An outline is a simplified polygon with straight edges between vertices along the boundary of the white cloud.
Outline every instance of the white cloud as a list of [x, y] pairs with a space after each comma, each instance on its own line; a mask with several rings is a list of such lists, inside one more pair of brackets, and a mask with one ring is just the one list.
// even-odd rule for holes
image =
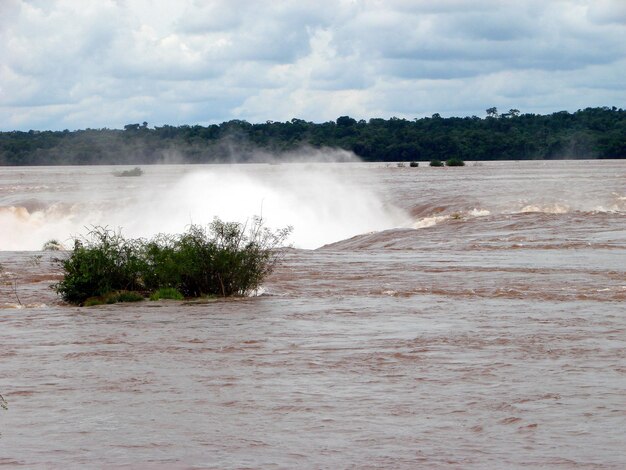
[[597, 0], [588, 4], [587, 14], [590, 21], [599, 24], [621, 24], [622, 26], [626, 25], [626, 3], [622, 0]]
[[590, 106], [623, 105], [626, 95], [623, 84], [626, 55], [626, 4], [621, 0], [529, 0], [522, 2], [447, 0], [371, 0], [251, 2], [244, 0], [161, 0], [103, 0], [99, 2], [3, 0], [0, 4], [0, 130], [117, 127], [145, 120], [155, 125], [207, 123], [237, 118], [252, 121], [303, 119], [322, 122], [346, 114], [359, 118], [400, 116], [417, 117], [439, 112], [443, 115], [484, 115], [485, 107], [517, 108], [524, 112], [546, 112]]

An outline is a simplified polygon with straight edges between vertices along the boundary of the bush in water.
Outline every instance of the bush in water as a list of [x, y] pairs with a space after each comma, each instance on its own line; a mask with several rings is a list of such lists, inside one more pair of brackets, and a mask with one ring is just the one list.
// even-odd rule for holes
[[452, 158], [446, 161], [446, 166], [465, 166], [465, 165], [464, 161], [459, 158]]
[[149, 295], [163, 288], [172, 288], [187, 297], [244, 295], [257, 289], [265, 277], [270, 274], [284, 253], [280, 248], [291, 231], [290, 227], [273, 232], [264, 227], [261, 218], [255, 217], [250, 225], [227, 222], [216, 219], [207, 227], [192, 225], [181, 235], [159, 235], [151, 240], [135, 239], [126, 239], [119, 233], [106, 228], [96, 227], [84, 238], [75, 241], [74, 249], [67, 258], [58, 260], [64, 272], [64, 278], [54, 286], [65, 301], [76, 304], [82, 304], [88, 299], [94, 297], [105, 297], [112, 292], [137, 291]]
[[435, 159], [430, 161], [430, 166], [433, 167], [440, 167], [444, 166], [443, 162], [437, 159]]

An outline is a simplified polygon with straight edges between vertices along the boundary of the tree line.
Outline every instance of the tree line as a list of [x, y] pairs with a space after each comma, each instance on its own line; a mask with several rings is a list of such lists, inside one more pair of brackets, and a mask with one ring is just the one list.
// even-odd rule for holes
[[562, 111], [547, 115], [521, 114], [516, 108], [502, 114], [493, 106], [487, 109], [485, 117], [442, 117], [438, 114], [411, 120], [393, 117], [389, 119], [373, 118], [366, 121], [343, 116], [334, 121], [315, 123], [295, 118], [285, 122], [270, 121], [254, 124], [241, 120], [233, 120], [214, 125], [148, 126], [148, 122], [127, 124], [123, 129], [90, 129], [71, 131], [20, 131], [0, 132], [0, 165], [137, 164], [172, 162], [201, 163], [232, 161], [261, 161], [283, 157], [304, 147], [345, 149], [353, 152], [366, 161], [426, 161], [435, 159], [492, 160], [626, 158], [626, 110], [606, 107], [587, 108], [573, 113]]

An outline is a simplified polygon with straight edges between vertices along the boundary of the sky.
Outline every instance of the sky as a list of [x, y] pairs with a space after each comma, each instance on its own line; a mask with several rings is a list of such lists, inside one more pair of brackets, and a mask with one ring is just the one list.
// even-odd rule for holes
[[0, 130], [52, 130], [96, 128], [123, 128], [124, 124], [148, 122], [148, 126], [218, 123], [239, 118], [253, 123], [297, 119], [325, 123], [345, 114], [358, 119], [397, 117], [411, 119], [433, 115], [484, 117], [487, 107], [541, 114], [600, 106], [626, 107], [626, 0], [179, 0], [0, 0]]

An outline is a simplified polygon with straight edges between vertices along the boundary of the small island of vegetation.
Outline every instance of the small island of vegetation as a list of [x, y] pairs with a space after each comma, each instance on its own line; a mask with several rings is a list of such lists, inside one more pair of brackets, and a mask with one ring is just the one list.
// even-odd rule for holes
[[270, 274], [284, 253], [283, 244], [292, 228], [272, 231], [263, 226], [261, 218], [254, 218], [250, 225], [215, 220], [207, 227], [191, 224], [184, 233], [177, 235], [159, 235], [150, 240], [125, 238], [121, 233], [102, 227], [94, 227], [87, 236], [75, 240], [74, 247], [67, 257], [56, 259], [63, 271], [63, 279], [53, 287], [65, 302], [86, 306], [107, 303], [139, 301], [149, 297], [153, 300], [192, 298], [211, 296], [243, 296], [257, 290], [265, 277]]

